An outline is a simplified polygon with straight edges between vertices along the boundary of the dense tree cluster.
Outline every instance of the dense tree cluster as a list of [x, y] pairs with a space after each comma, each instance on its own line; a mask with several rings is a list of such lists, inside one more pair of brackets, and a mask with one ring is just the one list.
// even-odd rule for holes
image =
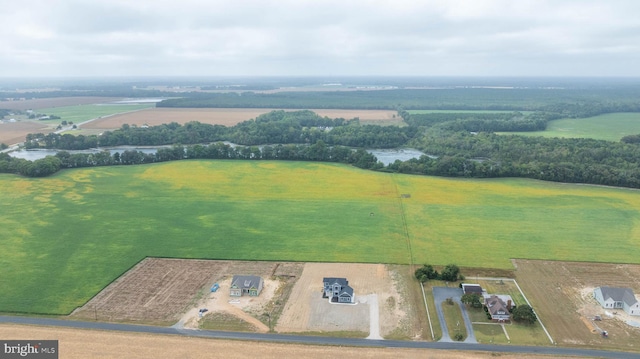
[[460, 270], [458, 266], [454, 264], [450, 264], [445, 266], [439, 274], [432, 265], [426, 264], [414, 271], [415, 278], [423, 283], [429, 280], [434, 279], [453, 282], [464, 278], [460, 273]]
[[519, 305], [512, 309], [512, 316], [513, 320], [517, 322], [521, 322], [527, 324], [533, 324], [537, 321], [537, 317], [533, 309], [529, 305], [523, 304], [524, 305]]
[[391, 164], [388, 169], [396, 172], [459, 177], [522, 177], [560, 182], [585, 183], [640, 188], [640, 145], [589, 139], [569, 139], [500, 135], [489, 133], [450, 132], [433, 130], [412, 142], [413, 146], [433, 156], [423, 156], [419, 159]]
[[0, 153], [0, 173], [14, 173], [29, 177], [46, 177], [59, 171], [62, 167], [60, 159], [50, 156], [46, 157], [46, 158], [33, 161], [29, 161], [24, 159], [14, 158], [5, 153]]
[[392, 148], [404, 145], [416, 134], [416, 127], [400, 127], [394, 126], [384, 127], [373, 125], [360, 125], [358, 119], [345, 120], [341, 118], [333, 119], [322, 117], [311, 111], [300, 111], [288, 112], [280, 110], [261, 115], [254, 120], [245, 121], [231, 127], [190, 122], [183, 125], [172, 123], [143, 128], [126, 125], [115, 131], [106, 131], [100, 136], [90, 136], [63, 134], [28, 134], [25, 144], [27, 148], [36, 148], [43, 147], [56, 149], [73, 150], [126, 145], [139, 146], [156, 146], [160, 145], [209, 143], [217, 141], [227, 141], [246, 146], [273, 144], [311, 144], [321, 141], [329, 145], [338, 145], [356, 147], [383, 148]]

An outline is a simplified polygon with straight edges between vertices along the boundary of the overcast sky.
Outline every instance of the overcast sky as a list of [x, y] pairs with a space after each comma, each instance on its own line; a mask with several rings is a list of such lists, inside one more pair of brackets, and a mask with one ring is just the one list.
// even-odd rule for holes
[[0, 77], [81, 76], [235, 76], [274, 75], [317, 76], [373, 75], [470, 76], [640, 76], [640, 1], [636, 0], [392, 0], [388, 1], [332, 0], [277, 0], [270, 1], [224, 0], [0, 0]]

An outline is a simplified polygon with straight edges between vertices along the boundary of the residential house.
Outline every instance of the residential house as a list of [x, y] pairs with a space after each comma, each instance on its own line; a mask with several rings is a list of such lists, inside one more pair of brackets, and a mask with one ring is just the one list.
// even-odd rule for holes
[[330, 302], [349, 303], [355, 303], [355, 297], [353, 289], [349, 286], [346, 278], [323, 278], [323, 298], [329, 298]]
[[485, 295], [485, 305], [487, 308], [492, 320], [494, 321], [501, 322], [509, 321], [511, 317], [510, 309], [511, 309], [513, 305], [513, 301], [509, 295]]
[[230, 296], [240, 297], [246, 294], [250, 296], [258, 296], [263, 288], [264, 282], [262, 278], [258, 276], [234, 275], [231, 283], [230, 290]]
[[594, 297], [604, 309], [622, 309], [628, 314], [636, 316], [640, 316], [640, 305], [633, 292], [630, 288], [620, 288], [614, 287], [602, 286], [594, 289]]

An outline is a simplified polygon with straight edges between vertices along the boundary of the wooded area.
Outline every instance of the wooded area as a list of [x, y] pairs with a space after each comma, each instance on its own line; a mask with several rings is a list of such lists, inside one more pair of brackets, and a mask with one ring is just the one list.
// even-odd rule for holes
[[[459, 177], [523, 177], [553, 181], [597, 184], [640, 188], [640, 135], [628, 135], [617, 142], [587, 139], [545, 138], [495, 134], [499, 132], [544, 130], [549, 121], [562, 118], [580, 118], [614, 112], [640, 112], [640, 87], [627, 84], [607, 87], [589, 86], [566, 89], [517, 88], [507, 90], [501, 89], [451, 88], [435, 90], [413, 90], [407, 89], [340, 92], [282, 92], [271, 94], [248, 92], [215, 94], [199, 92], [187, 93], [184, 97], [162, 101], [158, 106], [219, 107], [340, 108], [394, 108], [407, 126], [381, 126], [361, 124], [358, 119], [328, 118], [307, 110], [293, 111], [276, 110], [231, 127], [190, 122], [183, 125], [176, 123], [139, 127], [124, 125], [118, 130], [104, 132], [99, 136], [89, 136], [65, 134], [29, 134], [25, 144], [27, 148], [51, 148], [63, 150], [79, 150], [99, 147], [176, 145], [170, 150], [161, 148], [155, 155], [129, 151], [113, 156], [109, 154], [59, 154], [60, 164], [51, 159], [30, 164], [4, 156], [0, 160], [0, 171], [40, 176], [55, 172], [59, 168], [144, 163], [191, 158], [215, 158], [332, 161], [356, 164], [360, 167], [394, 172]], [[397, 161], [385, 167], [363, 149], [413, 147], [429, 155], [403, 162]], [[448, 112], [410, 113], [412, 108], [448, 109]], [[502, 112], [470, 112], [465, 110], [502, 110]], [[235, 147], [218, 143], [230, 142], [241, 146]]]

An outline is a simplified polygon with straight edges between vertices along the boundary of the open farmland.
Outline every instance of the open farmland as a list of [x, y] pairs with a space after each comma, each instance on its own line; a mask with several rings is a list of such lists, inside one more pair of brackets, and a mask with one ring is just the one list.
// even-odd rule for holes
[[[88, 130], [111, 130], [119, 128], [124, 124], [140, 126], [146, 124], [151, 126], [174, 122], [182, 124], [192, 121], [197, 121], [203, 123], [233, 126], [240, 122], [256, 118], [260, 115], [276, 110], [274, 109], [246, 108], [151, 108], [146, 110], [114, 116], [94, 121], [82, 127]], [[396, 116], [396, 112], [388, 110], [341, 110], [322, 109], [318, 110], [312, 110], [322, 117], [351, 119], [357, 117], [364, 123], [383, 123], [396, 122], [400, 124], [402, 119]]]
[[0, 108], [23, 111], [26, 110], [37, 110], [61, 107], [105, 103], [119, 100], [121, 98], [105, 97], [59, 97], [55, 98], [49, 98], [29, 99], [9, 101], [0, 101]]
[[515, 179], [485, 180], [451, 179], [370, 172], [339, 164], [294, 162], [242, 161], [180, 161], [140, 166], [103, 167], [62, 171], [51, 177], [35, 179], [8, 175], [0, 175], [1, 219], [0, 246], [4, 249], [0, 255], [1, 311], [67, 314], [84, 303], [132, 266], [146, 256], [179, 258], [386, 263], [458, 263], [467, 267], [512, 268], [510, 258], [527, 258], [636, 263], [640, 262], [640, 191]]
[[[587, 346], [609, 350], [640, 351], [640, 328], [629, 325], [625, 321], [630, 320], [640, 323], [639, 318], [627, 316], [621, 309], [605, 311], [592, 296], [594, 288], [600, 286], [629, 287], [636, 293], [640, 293], [640, 265], [529, 260], [519, 259], [514, 260], [516, 267], [516, 279], [557, 344], [572, 346]], [[609, 332], [609, 338], [603, 338], [595, 328], [593, 324]], [[600, 315], [603, 321], [591, 322], [595, 315]]]
[[527, 136], [560, 137], [563, 138], [589, 138], [612, 141], [619, 141], [623, 136], [640, 134], [640, 113], [610, 113], [602, 115], [586, 118], [574, 118], [554, 120], [549, 122], [545, 131], [525, 132], [515, 132], [515, 134]]
[[45, 133], [53, 131], [55, 128], [44, 123], [35, 121], [19, 121], [17, 122], [0, 122], [0, 143], [4, 143], [10, 145], [24, 141], [27, 134], [40, 132]]

